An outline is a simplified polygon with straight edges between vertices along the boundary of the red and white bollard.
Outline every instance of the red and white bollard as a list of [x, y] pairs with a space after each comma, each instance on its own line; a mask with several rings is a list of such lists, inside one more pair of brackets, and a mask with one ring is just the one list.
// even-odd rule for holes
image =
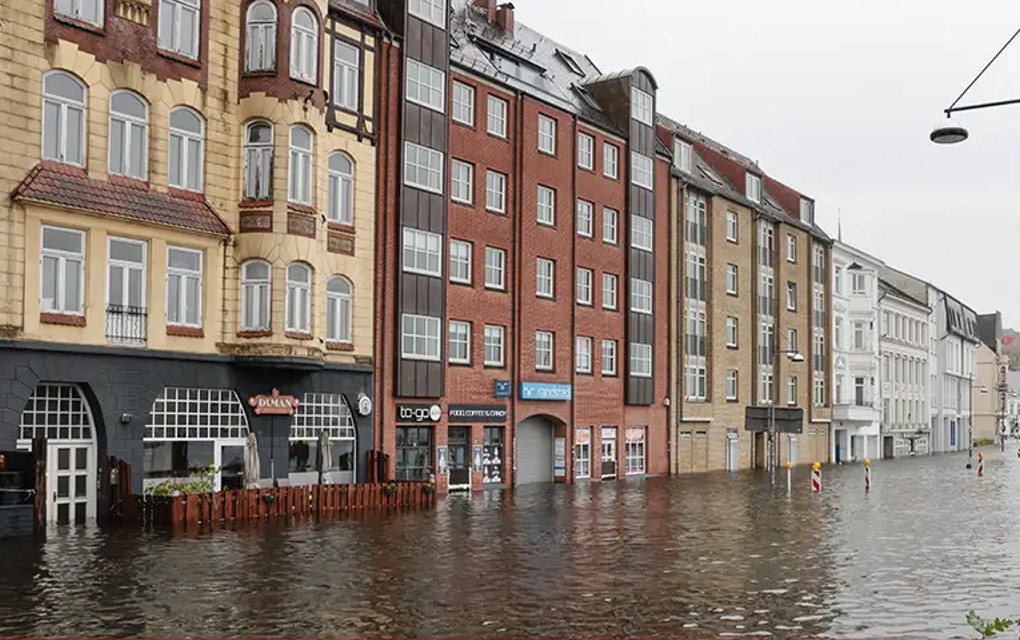
[[788, 496], [791, 492], [792, 488], [792, 462], [788, 460], [786, 463], [787, 477], [787, 490]]
[[983, 477], [984, 468], [983, 457], [983, 453], [979, 451], [978, 456], [978, 476]]
[[812, 489], [813, 492], [820, 492], [822, 487], [821, 470], [821, 464], [815, 461], [812, 465], [812, 473], [811, 477]]
[[864, 463], [865, 475], [865, 488], [866, 492], [870, 491], [871, 485], [870, 459], [865, 459]]

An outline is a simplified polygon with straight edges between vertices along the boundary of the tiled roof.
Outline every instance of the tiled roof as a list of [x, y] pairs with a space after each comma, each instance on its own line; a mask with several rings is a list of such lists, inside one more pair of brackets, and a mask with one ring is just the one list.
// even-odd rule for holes
[[43, 162], [33, 168], [12, 195], [14, 199], [43, 203], [92, 212], [153, 224], [217, 235], [230, 236], [231, 230], [204, 200], [177, 197], [154, 191], [144, 186], [88, 178], [82, 169], [52, 162]]

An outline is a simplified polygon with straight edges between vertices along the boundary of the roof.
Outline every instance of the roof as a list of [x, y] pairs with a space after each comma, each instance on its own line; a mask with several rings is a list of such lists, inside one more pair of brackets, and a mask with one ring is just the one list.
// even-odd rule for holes
[[890, 267], [884, 263], [878, 266], [878, 272], [880, 280], [885, 282], [888, 286], [904, 295], [908, 298], [930, 308], [928, 302], [928, 283], [906, 273]]
[[15, 190], [11, 197], [17, 200], [42, 203], [103, 214], [163, 226], [215, 235], [228, 236], [232, 231], [204, 200], [184, 198], [154, 191], [142, 184], [137, 185], [89, 178], [82, 169], [54, 162], [44, 162], [35, 166]]
[[347, 17], [354, 18], [373, 27], [382, 28], [384, 25], [383, 21], [373, 7], [365, 5], [353, 0], [329, 0], [329, 9]]
[[879, 285], [880, 289], [884, 290], [896, 296], [930, 310], [928, 306], [927, 302], [921, 300], [894, 285], [880, 276], [879, 279]]

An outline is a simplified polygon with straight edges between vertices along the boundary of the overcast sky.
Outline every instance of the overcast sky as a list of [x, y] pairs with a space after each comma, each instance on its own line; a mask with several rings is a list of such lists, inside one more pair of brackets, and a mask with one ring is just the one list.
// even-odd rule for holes
[[[976, 0], [966, 4], [938, 0], [864, 0], [837, 2], [810, 0], [710, 0], [694, 2], [671, 0], [515, 0], [517, 19], [552, 38], [589, 55], [604, 73], [644, 64], [660, 82], [658, 110], [758, 161], [768, 174], [815, 198], [819, 224], [835, 237], [838, 210], [842, 210], [843, 240], [951, 293], [981, 313], [1002, 310], [1005, 325], [1020, 328], [1020, 261], [1017, 257], [1020, 220], [1020, 105], [956, 115], [957, 121], [969, 129], [972, 138], [957, 146], [936, 146], [927, 139], [932, 127], [944, 117], [942, 112], [1020, 26], [1020, 4], [1014, 0]], [[1020, 36], [960, 103], [1020, 98]]]

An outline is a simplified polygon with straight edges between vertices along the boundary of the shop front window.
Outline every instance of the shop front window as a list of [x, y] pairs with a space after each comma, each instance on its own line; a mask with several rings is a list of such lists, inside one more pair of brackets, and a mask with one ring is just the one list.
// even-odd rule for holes
[[328, 484], [345, 483], [354, 483], [356, 478], [356, 429], [352, 413], [342, 394], [305, 393], [292, 419], [289, 437], [289, 460], [288, 464], [289, 480], [293, 486], [318, 483], [320, 441], [324, 433], [329, 442], [329, 459], [323, 467], [323, 482]]
[[431, 427], [424, 427], [398, 426], [396, 430], [396, 480], [427, 481], [433, 472], [432, 463], [433, 438]]
[[490, 484], [501, 484], [503, 480], [504, 436], [504, 427], [485, 427], [484, 434], [482, 466], [483, 476], [483, 483]]
[[581, 428], [576, 430], [575, 459], [575, 478], [584, 479], [591, 477], [591, 432], [590, 428]]
[[628, 428], [626, 432], [625, 455], [625, 473], [628, 475], [638, 475], [646, 473], [645, 456], [645, 431], [643, 427]]

